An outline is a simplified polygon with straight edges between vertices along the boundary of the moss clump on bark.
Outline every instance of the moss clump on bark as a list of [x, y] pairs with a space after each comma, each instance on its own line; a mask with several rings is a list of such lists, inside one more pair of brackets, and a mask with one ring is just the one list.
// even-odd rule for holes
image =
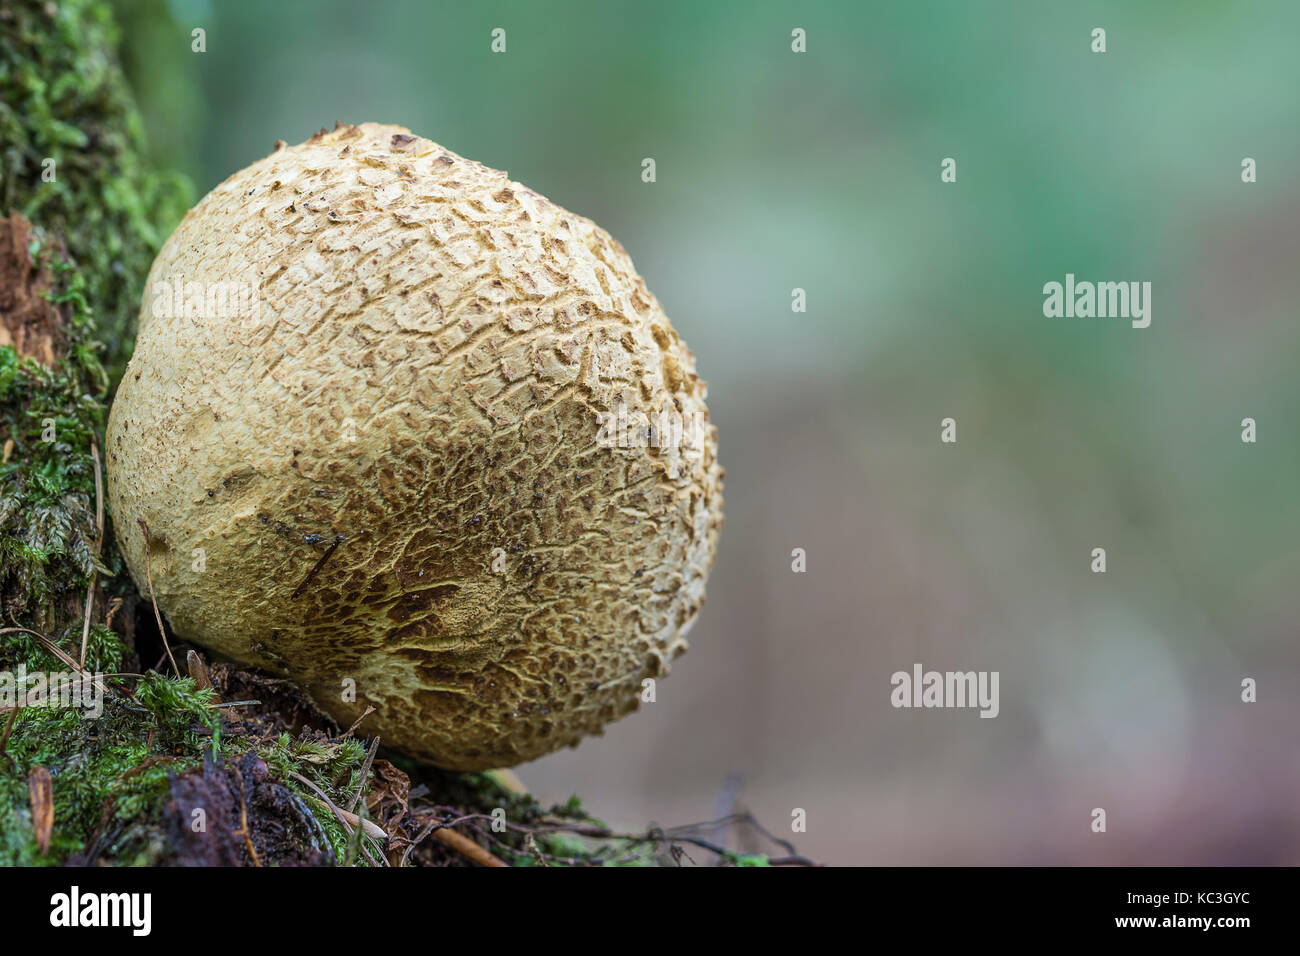
[[[14, 255], [0, 258], [0, 301], [16, 299], [15, 289], [49, 286], [42, 294], [51, 307], [49, 321], [56, 326], [60, 353], [49, 366], [9, 345], [0, 346], [0, 608], [5, 622], [33, 627], [45, 633], [65, 630], [76, 623], [93, 571], [109, 576], [120, 561], [108, 546], [108, 565], [100, 555], [101, 519], [97, 510], [95, 446], [104, 426], [106, 377], [96, 353], [83, 276], [40, 231], [30, 232], [21, 218], [0, 219], [0, 246]], [[9, 331], [9, 313], [5, 313], [4, 331]]]
[[190, 205], [193, 190], [181, 176], [147, 169], [142, 161], [143, 129], [115, 56], [119, 37], [109, 6], [101, 0], [8, 0], [0, 10], [0, 142], [3, 146], [0, 214], [16, 211], [62, 240], [84, 277], [86, 301], [92, 303], [109, 373], [118, 373], [130, 354], [141, 287], [159, 245]]

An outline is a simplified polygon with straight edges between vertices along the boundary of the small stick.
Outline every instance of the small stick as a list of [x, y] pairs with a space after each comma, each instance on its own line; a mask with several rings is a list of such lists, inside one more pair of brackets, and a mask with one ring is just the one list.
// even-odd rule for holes
[[376, 708], [368, 705], [363, 713], [342, 736], [340, 740], [349, 738], [363, 720], [370, 714], [374, 712]]
[[111, 628], [113, 619], [116, 614], [123, 604], [123, 599], [118, 597], [110, 598], [105, 622], [105, 626]]
[[175, 763], [178, 758], [164, 755], [154, 755], [147, 758], [139, 764], [128, 769], [115, 778], [109, 787], [115, 787], [122, 782], [135, 776], [154, 765]]
[[149, 550], [149, 532], [147, 524], [143, 518], [136, 519], [144, 534], [145, 544], [146, 578], [158, 627], [167, 655], [171, 662], [176, 676], [180, 677], [181, 673], [172, 654], [167, 638], [156, 599], [151, 577], [151, 566]]
[[334, 541], [309, 572], [304, 579], [291, 594], [291, 598], [299, 597], [322, 568], [343, 540], [343, 535], [337, 535]]
[[[478, 815], [470, 815], [443, 822], [434, 817], [429, 823], [415, 838], [407, 848], [402, 860], [403, 865], [412, 850], [429, 835], [475, 862], [488, 867], [503, 867], [508, 866], [493, 854], [465, 836], [449, 828], [460, 822], [471, 819]], [[523, 829], [518, 826], [511, 829]]]
[[467, 837], [454, 830], [445, 827], [436, 829], [432, 832], [432, 836], [450, 848], [460, 853], [474, 862], [486, 867], [503, 867], [508, 866], [503, 861]]

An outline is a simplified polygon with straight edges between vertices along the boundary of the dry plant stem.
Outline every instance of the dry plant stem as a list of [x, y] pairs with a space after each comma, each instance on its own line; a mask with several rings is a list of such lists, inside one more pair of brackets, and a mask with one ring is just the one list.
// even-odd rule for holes
[[85, 607], [82, 638], [80, 652], [80, 665], [84, 668], [87, 650], [89, 632], [92, 614], [94, 589], [97, 582], [97, 570], [92, 569], [92, 573], [85, 597]]
[[104, 527], [103, 494], [103, 488], [101, 463], [97, 445], [92, 443], [91, 448], [92, 458], [95, 466], [96, 508], [96, 522], [97, 532], [96, 555], [98, 555], [102, 546]]
[[242, 836], [246, 848], [254, 866], [260, 868], [261, 864], [251, 837], [247, 815], [247, 808], [243, 776], [236, 771], [237, 778], [239, 783], [240, 799], [240, 818], [241, 822], [240, 829], [234, 832], [236, 836]]
[[[97, 536], [95, 550], [96, 559], [100, 556], [103, 539], [103, 490], [101, 465], [97, 446], [92, 442], [91, 451], [93, 460], [96, 494], [96, 518]], [[93, 604], [94, 589], [97, 582], [97, 569], [93, 568], [87, 591], [80, 656], [80, 663], [84, 669]]]
[[155, 595], [151, 577], [151, 565], [149, 551], [149, 532], [147, 524], [143, 518], [136, 519], [143, 532], [145, 543], [144, 553], [145, 557], [146, 577], [152, 604], [160, 634], [169, 659], [176, 675], [179, 679], [181, 674], [170, 648]]
[[106, 627], [111, 628], [113, 619], [117, 612], [122, 607], [123, 599], [115, 597], [109, 600], [105, 623]]
[[[344, 825], [350, 836], [353, 828], [359, 826], [365, 834], [379, 841], [387, 841], [388, 837], [385, 831], [371, 821], [364, 820], [349, 812], [337, 807], [323, 791], [308, 779], [300, 774], [290, 771], [289, 776], [304, 784], [317, 795], [335, 815], [338, 820]], [[371, 865], [379, 866], [363, 845], [361, 851]]]
[[291, 598], [296, 598], [300, 596], [324, 566], [344, 539], [342, 535], [339, 534], [312, 568], [306, 577], [291, 594]]
[[380, 743], [380, 738], [376, 736], [369, 747], [365, 761], [361, 769], [358, 788], [347, 808], [348, 812], [354, 812], [364, 792], [366, 779], [372, 765], [373, 760]]
[[45, 648], [67, 665], [82, 674], [86, 674], [84, 667], [79, 664], [56, 644], [44, 635], [28, 628], [20, 627], [0, 628], [0, 635], [8, 633], [25, 633], [36, 637]]
[[373, 706], [368, 705], [365, 710], [339, 739], [342, 740], [349, 738], [365, 718], [377, 709]]

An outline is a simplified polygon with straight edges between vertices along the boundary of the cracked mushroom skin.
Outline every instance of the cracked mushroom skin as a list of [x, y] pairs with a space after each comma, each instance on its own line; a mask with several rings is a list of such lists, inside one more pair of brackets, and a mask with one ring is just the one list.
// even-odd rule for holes
[[701, 607], [722, 521], [721, 471], [695, 362], [621, 246], [602, 229], [497, 172], [392, 125], [341, 126], [275, 152], [224, 181], [190, 211], [159, 253], [146, 284], [137, 345], [112, 407], [107, 434], [108, 498], [127, 567], [146, 596], [146, 550], [156, 599], [178, 637], [293, 679], [344, 727], [373, 707], [360, 730], [444, 768], [471, 770], [515, 765], [576, 742], [637, 707], [645, 680], [667, 673]]

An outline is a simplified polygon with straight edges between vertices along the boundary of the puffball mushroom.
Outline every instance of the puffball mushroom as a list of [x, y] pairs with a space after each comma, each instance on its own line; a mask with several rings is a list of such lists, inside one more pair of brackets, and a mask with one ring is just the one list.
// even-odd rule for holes
[[145, 594], [147, 566], [159, 605], [177, 635], [227, 656], [291, 678], [344, 727], [374, 707], [362, 728], [392, 746], [450, 769], [504, 768], [571, 744], [638, 707], [645, 680], [666, 674], [700, 608], [722, 521], [721, 471], [694, 360], [621, 246], [602, 229], [497, 172], [393, 125], [338, 126], [275, 152], [227, 179], [191, 210], [160, 251], [147, 282], [136, 346], [107, 423], [108, 498], [125, 563]]

